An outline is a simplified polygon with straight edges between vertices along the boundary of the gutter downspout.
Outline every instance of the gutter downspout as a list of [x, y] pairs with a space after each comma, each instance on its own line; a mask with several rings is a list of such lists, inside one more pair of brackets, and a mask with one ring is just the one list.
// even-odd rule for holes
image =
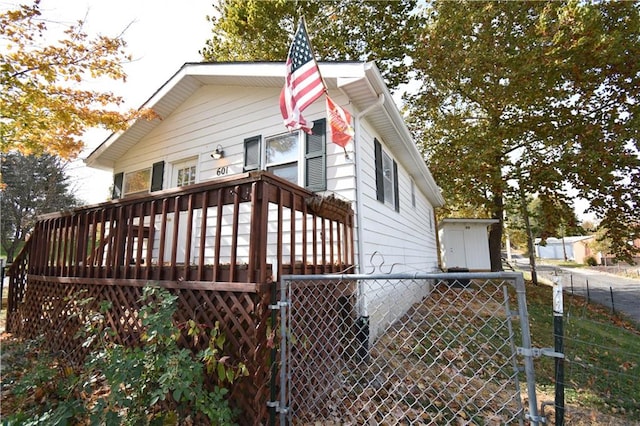
[[361, 130], [361, 119], [375, 108], [382, 106], [384, 99], [384, 95], [379, 93], [378, 99], [374, 104], [370, 105], [362, 111], [357, 114], [354, 120], [355, 127], [354, 148], [355, 164], [356, 168], [355, 172], [356, 182], [356, 207], [357, 211], [356, 220], [358, 247], [358, 263], [357, 272], [361, 274], [364, 273], [362, 267], [364, 264], [364, 244], [362, 236], [362, 218], [363, 204], [361, 190], [362, 186], [361, 155], [362, 150], [360, 138]]
[[[374, 109], [382, 106], [385, 99], [384, 94], [378, 94], [378, 100], [374, 103], [370, 105], [356, 115], [354, 121], [354, 145], [356, 188], [356, 205], [357, 211], [356, 220], [358, 244], [358, 261], [357, 272], [363, 274], [364, 256], [364, 249], [362, 221], [363, 211], [362, 188], [362, 177], [361, 155], [362, 151], [360, 133], [361, 135], [361, 119], [367, 114]], [[362, 360], [367, 360], [368, 358], [370, 339], [370, 323], [362, 280], [359, 279], [356, 303], [358, 315], [355, 326], [356, 340], [358, 343], [357, 356]], [[372, 93], [377, 93], [373, 89]]]

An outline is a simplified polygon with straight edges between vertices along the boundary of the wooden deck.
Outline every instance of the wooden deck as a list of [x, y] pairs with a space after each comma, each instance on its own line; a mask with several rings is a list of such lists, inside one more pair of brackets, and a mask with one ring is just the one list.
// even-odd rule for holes
[[[238, 176], [109, 202], [44, 216], [37, 223], [31, 236], [9, 270], [7, 330], [23, 337], [46, 336], [51, 350], [75, 355], [79, 363], [84, 355], [75, 336], [82, 320], [106, 301], [111, 307], [104, 320], [114, 331], [114, 342], [133, 345], [141, 328], [139, 315], [141, 288], [149, 283], [167, 288], [178, 296], [177, 324], [192, 319], [210, 328], [218, 321], [231, 346], [230, 355], [248, 365], [253, 379], [236, 384], [231, 394], [242, 411], [244, 424], [260, 424], [266, 420], [273, 353], [268, 344], [269, 324], [275, 324], [274, 313], [268, 307], [276, 302], [276, 278], [288, 273], [307, 274], [350, 272], [354, 261], [353, 211], [350, 203], [331, 197], [322, 197], [265, 172], [254, 172]], [[92, 301], [80, 309], [79, 298]]]

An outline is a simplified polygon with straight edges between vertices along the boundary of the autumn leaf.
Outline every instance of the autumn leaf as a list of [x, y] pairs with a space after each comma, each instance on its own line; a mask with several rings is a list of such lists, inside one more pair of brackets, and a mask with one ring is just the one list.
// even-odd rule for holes
[[158, 118], [151, 110], [134, 110], [119, 112], [124, 99], [111, 92], [81, 89], [82, 83], [102, 78], [125, 81], [126, 75], [121, 64], [132, 59], [126, 51], [126, 41], [120, 36], [112, 38], [104, 36], [91, 37], [84, 31], [82, 20], [64, 29], [64, 38], [51, 45], [46, 21], [41, 15], [39, 1], [34, 1], [32, 5], [23, 5], [16, 9], [0, 13], [0, 39], [4, 48], [0, 55], [0, 83], [2, 87], [0, 94], [0, 152], [19, 151], [24, 154], [41, 154], [46, 152], [67, 159], [75, 158], [84, 146], [82, 137], [87, 128], [100, 127], [113, 131], [125, 129], [132, 120]]

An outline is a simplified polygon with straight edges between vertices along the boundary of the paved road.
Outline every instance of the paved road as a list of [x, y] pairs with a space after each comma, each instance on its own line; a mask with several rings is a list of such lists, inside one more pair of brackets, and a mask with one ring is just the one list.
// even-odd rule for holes
[[[623, 277], [585, 268], [562, 268], [543, 264], [535, 266], [539, 277], [552, 281], [554, 277], [558, 277], [566, 293], [578, 294], [609, 308], [613, 307], [616, 312], [622, 312], [640, 324], [640, 280]], [[516, 266], [524, 270], [529, 270], [528, 259], [516, 259]]]

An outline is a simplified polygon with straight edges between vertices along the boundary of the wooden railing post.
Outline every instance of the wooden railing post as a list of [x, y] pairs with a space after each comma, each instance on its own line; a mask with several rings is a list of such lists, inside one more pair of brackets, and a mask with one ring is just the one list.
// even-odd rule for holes
[[[264, 181], [253, 182], [251, 186], [251, 216], [249, 244], [248, 280], [251, 282], [265, 283], [268, 278], [268, 274], [266, 262], [267, 242], [268, 197], [266, 195], [267, 185]], [[259, 273], [256, 277], [256, 269]]]

